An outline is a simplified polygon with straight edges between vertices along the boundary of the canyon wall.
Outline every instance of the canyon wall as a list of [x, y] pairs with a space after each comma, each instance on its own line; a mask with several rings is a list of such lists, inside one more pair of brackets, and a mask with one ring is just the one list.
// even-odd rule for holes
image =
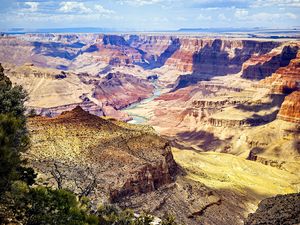
[[291, 60], [289, 64], [285, 67], [281, 67], [275, 71], [272, 75], [260, 81], [261, 86], [266, 86], [270, 88], [272, 93], [284, 94], [288, 94], [296, 90], [300, 90], [300, 51], [298, 51], [296, 58]]
[[[254, 56], [258, 56], [266, 54], [281, 44], [280, 42], [268, 41], [244, 40], [235, 40], [194, 37], [159, 35], [108, 35], [101, 34], [97, 35], [47, 35], [25, 35], [21, 37], [2, 37], [0, 40], [1, 45], [7, 49], [0, 57], [0, 61], [9, 62], [17, 58], [16, 52], [18, 48], [24, 48], [24, 53], [22, 57], [18, 57], [17, 63], [32, 62], [39, 66], [45, 66], [63, 69], [83, 67], [94, 64], [100, 63], [113, 66], [138, 65], [150, 69], [166, 66], [185, 73], [191, 73], [198, 74], [205, 78], [206, 77], [236, 73], [240, 71], [244, 62]], [[285, 59], [293, 56], [289, 53], [281, 55]]]
[[151, 96], [154, 89], [153, 85], [150, 81], [136, 77], [132, 75], [118, 72], [100, 76], [92, 76], [86, 73], [77, 73], [61, 71], [56, 69], [38, 67], [30, 63], [21, 66], [16, 66], [9, 64], [4, 64], [5, 72], [9, 77], [13, 83], [22, 85], [29, 94], [29, 98], [26, 104], [29, 109], [34, 109], [37, 114], [51, 117], [56, 116], [65, 111], [70, 110], [79, 105], [85, 110], [95, 115], [102, 116], [110, 116], [125, 121], [131, 120], [129, 116], [119, 110], [129, 105]]
[[112, 105], [116, 109], [121, 109], [133, 103], [138, 102], [142, 100], [151, 96], [154, 89], [152, 84], [146, 80], [141, 79], [129, 74], [125, 74], [118, 72], [114, 73], [110, 73], [103, 78], [99, 81], [89, 81], [95, 85], [95, 88], [93, 92], [93, 97], [101, 102], [105, 105]]
[[264, 55], [258, 56], [256, 56], [252, 58], [244, 64], [243, 68], [242, 77], [248, 79], [256, 80], [260, 80], [265, 78], [271, 75], [277, 70], [281, 68], [281, 67], [285, 67], [289, 65], [291, 60], [295, 59], [297, 55], [299, 47], [298, 46], [288, 45], [289, 46], [284, 46], [284, 47], [277, 51], [273, 51], [270, 53]]
[[277, 117], [280, 119], [287, 121], [296, 123], [300, 124], [300, 91], [295, 91], [286, 97], [281, 107]]

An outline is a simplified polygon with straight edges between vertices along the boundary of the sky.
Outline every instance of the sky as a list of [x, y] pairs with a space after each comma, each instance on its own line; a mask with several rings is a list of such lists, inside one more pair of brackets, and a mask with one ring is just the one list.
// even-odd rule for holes
[[96, 27], [107, 28], [112, 28], [120, 30], [152, 31], [167, 30], [176, 30], [182, 28], [224, 28], [228, 27], [241, 28], [259, 27], [270, 28], [291, 28], [296, 27], [300, 28], [300, 0], [86, 0], [72, 0], [68, 1], [58, 0], [0, 0], [0, 30], [4, 30], [14, 28], [25, 28], [29, 29], [46, 28]]

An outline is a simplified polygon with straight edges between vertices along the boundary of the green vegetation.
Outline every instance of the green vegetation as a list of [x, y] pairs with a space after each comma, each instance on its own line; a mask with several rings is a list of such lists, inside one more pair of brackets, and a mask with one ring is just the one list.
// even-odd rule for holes
[[8, 77], [5, 76], [3, 72], [4, 70], [0, 64], [0, 179], [0, 193], [8, 189], [12, 181], [19, 179], [20, 173], [22, 173], [22, 169], [20, 167], [21, 164], [20, 153], [25, 151], [28, 147], [29, 143], [29, 139], [28, 134], [26, 127], [26, 118], [24, 114], [25, 110], [24, 103], [27, 99], [27, 95], [21, 86], [15, 86], [13, 87], [11, 82]]
[[[26, 127], [26, 120], [24, 103], [28, 96], [21, 86], [13, 86], [9, 78], [4, 75], [4, 70], [0, 63], [0, 224], [51, 225], [51, 224], [60, 225], [136, 225], [148, 225], [152, 222], [154, 218], [147, 214], [142, 214], [137, 216], [130, 210], [124, 210], [112, 205], [105, 205], [100, 207], [97, 212], [91, 213], [89, 200], [85, 197], [80, 198], [73, 193], [63, 189], [54, 189], [47, 187], [39, 186], [31, 187], [35, 182], [36, 174], [32, 168], [25, 167], [25, 162], [21, 160], [21, 153], [26, 151], [29, 146], [29, 136]], [[162, 221], [161, 225], [176, 225], [175, 221], [173, 217], [168, 216]]]
[[[110, 224], [119, 225], [149, 225], [154, 221], [154, 217], [146, 213], [142, 213], [141, 215], [134, 215], [133, 211], [128, 209], [124, 210], [122, 210], [116, 206], [114, 205], [104, 205], [98, 208], [97, 214], [99, 219], [99, 224], [104, 225], [112, 225]], [[170, 215], [166, 215], [160, 223], [160, 225], [176, 225], [175, 219], [174, 217]]]
[[89, 224], [94, 225], [98, 224], [98, 219], [96, 215], [92, 215], [87, 212], [87, 208], [82, 203], [78, 201], [76, 196], [72, 193], [68, 191], [64, 190], [55, 190], [48, 188], [39, 186], [35, 188], [30, 188], [23, 182], [15, 182], [12, 186], [11, 194], [15, 204], [14, 203], [15, 208], [14, 211], [17, 212], [18, 216], [24, 224], [33, 225], [54, 224], [77, 225], [82, 225]]

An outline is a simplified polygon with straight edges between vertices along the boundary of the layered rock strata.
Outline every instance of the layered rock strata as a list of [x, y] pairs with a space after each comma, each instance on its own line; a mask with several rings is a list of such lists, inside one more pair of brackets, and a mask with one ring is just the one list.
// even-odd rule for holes
[[288, 66], [291, 60], [295, 59], [297, 55], [298, 50], [299, 46], [288, 45], [277, 51], [273, 51], [270, 53], [264, 55], [258, 56], [253, 57], [243, 65], [243, 68], [242, 77], [247, 79], [256, 80], [260, 80], [265, 78], [271, 75], [277, 70], [282, 67]]
[[296, 90], [300, 90], [300, 51], [298, 51], [297, 57], [294, 59], [290, 61], [289, 65], [279, 68], [276, 72], [272, 74], [272, 76], [266, 78], [259, 83], [266, 86], [266, 85], [270, 88], [272, 93], [288, 94]]
[[282, 120], [300, 124], [300, 91], [295, 91], [286, 97], [281, 107], [277, 117]]

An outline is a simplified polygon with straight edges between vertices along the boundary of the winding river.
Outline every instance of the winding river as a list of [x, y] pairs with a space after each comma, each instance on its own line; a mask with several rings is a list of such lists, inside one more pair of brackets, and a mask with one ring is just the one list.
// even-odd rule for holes
[[132, 112], [132, 110], [137, 108], [142, 107], [155, 99], [155, 98], [159, 97], [162, 93], [162, 87], [159, 86], [156, 81], [153, 81], [153, 84], [155, 88], [151, 97], [142, 100], [142, 101], [135, 103], [134, 103], [127, 107], [123, 109], [122, 110], [132, 117], [132, 118], [134, 118], [127, 123], [136, 124], [142, 124], [146, 123], [148, 119], [139, 114], [135, 113]]

